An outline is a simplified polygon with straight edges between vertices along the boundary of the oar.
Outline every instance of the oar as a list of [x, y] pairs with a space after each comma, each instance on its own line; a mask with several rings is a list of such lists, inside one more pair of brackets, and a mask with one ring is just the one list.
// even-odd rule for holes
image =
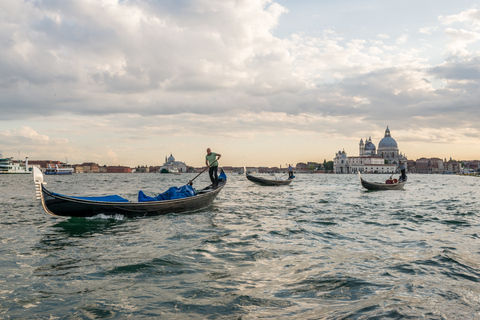
[[396, 174], [396, 169], [391, 175], [389, 178], [389, 180], [391, 180], [393, 175]]
[[209, 168], [208, 165], [205, 169], [200, 172], [200, 173], [187, 183], [188, 185], [192, 185], [192, 182], [200, 175]]

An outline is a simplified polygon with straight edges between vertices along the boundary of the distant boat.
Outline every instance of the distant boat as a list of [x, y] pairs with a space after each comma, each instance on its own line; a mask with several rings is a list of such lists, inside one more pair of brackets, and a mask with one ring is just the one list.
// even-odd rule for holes
[[464, 169], [462, 170], [458, 173], [456, 174], [459, 175], [476, 176], [480, 174], [479, 173], [472, 169]]
[[164, 166], [160, 169], [159, 173], [167, 173], [180, 175], [181, 173], [178, 168], [170, 166]]
[[28, 156], [25, 160], [25, 165], [22, 166], [20, 163], [17, 163], [13, 162], [13, 158], [2, 158], [0, 153], [0, 174], [28, 174], [32, 173], [32, 167], [28, 165]]
[[391, 181], [390, 183], [383, 183], [369, 182], [362, 179], [360, 172], [359, 171], [359, 176], [361, 183], [363, 187], [369, 190], [398, 190], [403, 189], [403, 188], [406, 183], [406, 181], [400, 182], [396, 182], [394, 181], [398, 179], [390, 180], [386, 180], [388, 181], [386, 182]]
[[44, 171], [45, 175], [68, 175], [73, 173], [74, 169], [70, 167], [63, 167], [59, 168], [58, 165], [54, 165], [56, 166], [53, 168], [49, 165], [47, 169]]
[[[69, 196], [56, 193], [46, 189], [43, 174], [38, 168], [34, 168], [34, 179], [37, 197], [42, 203], [43, 209], [49, 214], [57, 216], [78, 217], [91, 217], [99, 214], [112, 215], [119, 214], [129, 217], [138, 217], [159, 215], [163, 215], [171, 213], [178, 213], [191, 212], [209, 207], [226, 184], [227, 178], [222, 169], [220, 176], [218, 186], [211, 185], [199, 190], [195, 190], [189, 184], [179, 188], [172, 187], [164, 193], [154, 198], [146, 196], [143, 192], [139, 191], [138, 197], [138, 201], [130, 201], [118, 195], [98, 196], [89, 197]], [[182, 197], [180, 193], [185, 193], [180, 189], [184, 189], [189, 193], [187, 197]], [[174, 193], [178, 188], [180, 192]], [[170, 189], [175, 189], [171, 192], [170, 193]], [[165, 194], [169, 194], [164, 198]]]
[[266, 179], [261, 177], [250, 175], [245, 169], [246, 177], [248, 180], [260, 185], [269, 186], [289, 185], [293, 180], [293, 178], [289, 178], [285, 180], [280, 178], [270, 179]]

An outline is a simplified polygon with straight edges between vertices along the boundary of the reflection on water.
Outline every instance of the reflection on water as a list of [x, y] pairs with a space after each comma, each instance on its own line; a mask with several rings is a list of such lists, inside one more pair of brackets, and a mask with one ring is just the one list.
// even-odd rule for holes
[[[11, 177], [0, 181], [6, 191], [1, 199], [0, 266], [2, 270], [0, 296], [0, 315], [4, 318], [58, 318], [62, 319], [145, 318], [211, 319], [218, 318], [420, 318], [476, 318], [480, 316], [478, 304], [480, 274], [479, 225], [480, 179], [472, 177], [429, 175], [410, 175], [404, 191], [369, 192], [361, 188], [358, 177], [353, 175], [299, 175], [291, 185], [273, 188], [258, 186], [246, 180], [244, 176], [229, 175], [228, 184], [210, 208], [192, 214], [130, 219], [122, 217], [98, 216], [90, 219], [53, 217], [46, 214], [35, 199], [31, 177]], [[156, 195], [173, 185], [181, 186], [195, 175], [123, 174], [87, 174], [61, 177], [47, 177], [48, 186], [59, 193], [82, 195], [116, 194], [134, 199], [139, 190]], [[208, 184], [208, 176], [200, 176], [195, 182], [198, 189]], [[386, 177], [373, 175], [369, 179], [380, 181]]]

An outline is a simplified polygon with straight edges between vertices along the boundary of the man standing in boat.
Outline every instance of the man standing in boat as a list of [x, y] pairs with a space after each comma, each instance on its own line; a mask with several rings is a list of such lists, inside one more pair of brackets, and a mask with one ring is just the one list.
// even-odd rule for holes
[[209, 167], [209, 173], [210, 179], [215, 188], [218, 184], [218, 161], [221, 157], [221, 154], [219, 154], [212, 152], [210, 148], [207, 148], [206, 163], [207, 167]]
[[399, 169], [401, 171], [401, 175], [399, 179], [399, 181], [401, 181], [402, 182], [407, 180], [406, 173], [406, 169], [404, 164], [399, 159], [399, 164], [396, 170], [395, 171], [396, 173]]
[[289, 179], [293, 179], [293, 168], [291, 164], [289, 164], [288, 171]]

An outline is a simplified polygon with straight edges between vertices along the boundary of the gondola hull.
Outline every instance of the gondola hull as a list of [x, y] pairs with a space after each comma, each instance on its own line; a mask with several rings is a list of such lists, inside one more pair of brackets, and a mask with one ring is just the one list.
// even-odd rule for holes
[[266, 179], [259, 177], [253, 176], [246, 173], [246, 177], [248, 180], [260, 185], [268, 186], [272, 186], [289, 185], [293, 180], [294, 179], [280, 180], [276, 180]]
[[37, 195], [40, 197], [44, 210], [51, 215], [69, 217], [92, 217], [100, 214], [111, 215], [115, 215], [119, 214], [128, 217], [137, 217], [163, 215], [171, 213], [180, 213], [191, 212], [206, 208], [211, 205], [214, 200], [226, 184], [226, 180], [221, 180], [216, 188], [210, 186], [198, 191], [197, 195], [185, 198], [170, 200], [139, 202], [111, 202], [87, 200], [58, 194], [46, 189], [42, 182], [37, 184]]
[[359, 175], [359, 176], [361, 183], [363, 187], [369, 190], [401, 190], [405, 186], [406, 182], [401, 182], [389, 184], [381, 183], [370, 182], [363, 180], [360, 174]]

